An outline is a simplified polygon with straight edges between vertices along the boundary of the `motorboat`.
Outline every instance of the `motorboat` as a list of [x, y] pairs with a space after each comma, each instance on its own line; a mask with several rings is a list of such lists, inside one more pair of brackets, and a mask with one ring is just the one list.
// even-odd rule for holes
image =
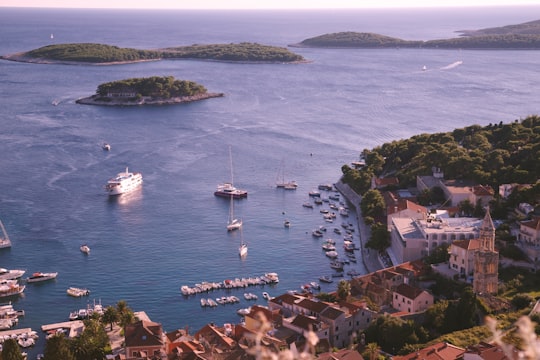
[[269, 272], [271, 273], [265, 273], [265, 276], [269, 283], [277, 283], [279, 282], [279, 278], [277, 273], [273, 272]]
[[344, 264], [342, 262], [338, 261], [333, 261], [330, 263], [330, 267], [333, 269], [338, 270], [343, 270]]
[[118, 173], [114, 178], [109, 179], [105, 187], [106, 190], [109, 195], [118, 195], [131, 192], [141, 186], [143, 182], [142, 174], [138, 172], [129, 172], [127, 166], [125, 172]]
[[321, 184], [317, 186], [319, 190], [331, 191], [333, 189], [333, 185], [331, 184]]
[[285, 220], [284, 223], [284, 227], [289, 228], [290, 228], [291, 224], [292, 223], [288, 220]]
[[201, 298], [200, 301], [201, 307], [205, 307], [208, 306], [208, 302], [206, 298]]
[[311, 197], [320, 197], [321, 195], [319, 191], [317, 190], [313, 190], [309, 191], [308, 195]]
[[319, 277], [319, 281], [327, 283], [332, 283], [333, 281], [332, 277], [325, 275]]
[[332, 250], [333, 251], [328, 251], [324, 254], [328, 257], [334, 259], [338, 257], [339, 256], [337, 252]]
[[35, 272], [29, 277], [25, 280], [29, 283], [40, 282], [55, 279], [59, 273], [55, 272], [45, 273], [39, 272]]
[[262, 295], [265, 300], [270, 300], [270, 296], [267, 292], [263, 292]]
[[241, 316], [245, 316], [249, 314], [251, 311], [251, 307], [247, 307], [249, 308], [242, 308], [237, 310], [237, 314]]
[[0, 298], [12, 296], [19, 295], [24, 291], [25, 287], [25, 286], [18, 283], [17, 280], [2, 280], [0, 283]]
[[330, 243], [325, 243], [322, 245], [322, 249], [325, 251], [334, 251], [334, 253], [336, 249], [335, 245], [334, 245]]
[[320, 288], [320, 284], [314, 281], [312, 281], [311, 283], [310, 281], [310, 286], [311, 288], [319, 290]]
[[323, 235], [324, 235], [322, 231], [318, 229], [317, 229], [312, 232], [312, 236], [317, 237], [323, 237]]
[[313, 204], [310, 203], [310, 202], [306, 202], [301, 206], [308, 208], [313, 208]]
[[243, 190], [241, 190], [232, 185], [232, 183], [226, 182], [228, 183], [219, 184], [217, 187], [216, 191], [214, 193], [215, 196], [224, 197], [228, 198], [232, 196], [234, 198], [244, 198], [248, 195], [247, 191]]
[[102, 145], [102, 149], [106, 151], [110, 151], [111, 149], [111, 145], [107, 143], [103, 143]]
[[0, 280], [12, 280], [20, 278], [24, 275], [25, 271], [26, 270], [21, 270], [17, 269], [9, 270], [4, 268], [0, 268]]
[[88, 245], [84, 244], [80, 246], [80, 251], [86, 254], [89, 254], [90, 253], [90, 249]]
[[87, 289], [74, 287], [69, 287], [67, 290], [67, 294], [71, 296], [76, 297], [88, 296], [90, 293], [91, 292]]

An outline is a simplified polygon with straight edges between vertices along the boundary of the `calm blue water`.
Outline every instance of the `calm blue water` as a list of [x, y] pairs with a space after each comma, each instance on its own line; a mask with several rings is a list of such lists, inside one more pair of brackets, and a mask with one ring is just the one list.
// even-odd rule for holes
[[[540, 51], [335, 50], [292, 49], [313, 62], [295, 65], [270, 64], [258, 65], [187, 61], [167, 61], [116, 66], [80, 66], [40, 65], [0, 61], [0, 165], [0, 215], [14, 244], [11, 250], [0, 252], [0, 267], [59, 272], [57, 281], [29, 286], [14, 307], [27, 311], [19, 326], [39, 329], [42, 324], [65, 321], [70, 311], [96, 299], [109, 306], [125, 299], [135, 311], [143, 310], [168, 331], [189, 326], [194, 332], [208, 322], [238, 322], [235, 310], [248, 304], [201, 310], [198, 297], [184, 298], [179, 292], [180, 285], [279, 272], [281, 282], [273, 288], [250, 288], [260, 296], [263, 290], [275, 296], [332, 272], [317, 240], [310, 237], [311, 230], [324, 222], [319, 211], [301, 207], [312, 187], [339, 179], [341, 165], [355, 161], [362, 150], [419, 133], [448, 131], [468, 125], [509, 122], [538, 112]], [[540, 7], [398, 11], [250, 12], [47, 10], [0, 9], [0, 54], [7, 54], [34, 49], [51, 43], [92, 42], [138, 48], [150, 48], [197, 43], [255, 42], [284, 46], [324, 33], [339, 31], [368, 31], [409, 39], [451, 38], [456, 30], [500, 26], [534, 20]], [[93, 94], [100, 83], [121, 78], [169, 75], [201, 83], [211, 91], [226, 93], [225, 97], [187, 105], [138, 108], [111, 108], [77, 105], [75, 99]], [[249, 198], [236, 203], [235, 211], [244, 221], [243, 237], [250, 245], [248, 257], [242, 262], [236, 253], [240, 235], [225, 232], [229, 201], [212, 196], [218, 182], [229, 180], [229, 144], [233, 154], [235, 184], [249, 191]], [[105, 181], [127, 166], [145, 175], [142, 191], [112, 201], [102, 192]], [[301, 184], [296, 192], [279, 191], [273, 187], [282, 160], [288, 177]], [[76, 299], [66, 296], [68, 286], [88, 287], [92, 292], [89, 298]], [[85, 242], [92, 248], [91, 256], [83, 256], [78, 247]], [[112, 145], [112, 152], [103, 152], [99, 144], [105, 140]], [[283, 227], [285, 217], [293, 221], [290, 230]], [[325, 291], [335, 290], [335, 283], [323, 286]], [[350, 268], [365, 272], [360, 262]], [[215, 292], [208, 295], [214, 298], [223, 294]]]

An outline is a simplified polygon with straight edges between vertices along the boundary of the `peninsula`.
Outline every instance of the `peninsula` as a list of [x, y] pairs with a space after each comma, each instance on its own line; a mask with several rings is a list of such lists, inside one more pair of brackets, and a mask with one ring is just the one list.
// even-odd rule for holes
[[494, 28], [475, 30], [460, 30], [461, 36], [456, 38], [432, 40], [427, 41], [417, 40], [405, 40], [374, 33], [358, 32], [342, 32], [326, 34], [306, 39], [297, 44], [288, 45], [294, 47], [352, 48], [410, 48], [443, 49], [510, 49], [514, 50], [521, 49], [540, 49], [540, 20], [520, 24]]
[[98, 86], [95, 94], [89, 97], [79, 99], [75, 102], [79, 104], [94, 105], [117, 106], [156, 105], [176, 104], [197, 101], [211, 98], [224, 96], [224, 93], [209, 93], [205, 87], [192, 81], [182, 80], [176, 80], [173, 76], [161, 77], [154, 76], [147, 78], [134, 78], [105, 83]]
[[34, 63], [56, 63], [74, 65], [80, 64], [105, 65], [121, 64], [148, 61], [156, 61], [164, 59], [187, 59], [258, 63], [297, 63], [306, 61], [303, 57], [290, 51], [286, 48], [262, 45], [254, 43], [224, 44], [196, 45], [173, 47], [156, 50], [144, 50], [128, 48], [122, 48], [115, 46], [91, 43], [74, 43], [70, 44], [59, 44], [45, 46], [34, 50], [4, 56], [0, 58], [7, 60]]

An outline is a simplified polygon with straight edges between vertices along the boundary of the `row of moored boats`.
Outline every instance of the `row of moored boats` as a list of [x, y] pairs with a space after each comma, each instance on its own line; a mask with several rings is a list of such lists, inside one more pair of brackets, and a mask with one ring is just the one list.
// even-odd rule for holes
[[221, 282], [204, 282], [196, 284], [192, 286], [185, 285], [181, 286], [180, 290], [184, 296], [194, 295], [200, 293], [223, 289], [245, 288], [251, 286], [262, 286], [268, 284], [275, 284], [279, 282], [278, 274], [274, 272], [270, 272], [260, 276], [245, 278], [228, 279]]

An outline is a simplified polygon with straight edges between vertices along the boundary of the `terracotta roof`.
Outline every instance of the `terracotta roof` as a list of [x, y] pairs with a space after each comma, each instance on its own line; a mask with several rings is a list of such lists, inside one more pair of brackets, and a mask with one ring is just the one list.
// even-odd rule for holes
[[338, 352], [333, 352], [318, 354], [320, 355], [316, 358], [319, 360], [363, 360], [363, 358], [359, 352], [355, 350], [343, 349], [341, 350], [336, 351]]
[[198, 341], [202, 337], [211, 343], [220, 346], [224, 346], [229, 348], [233, 348], [235, 343], [234, 339], [227, 336], [221, 332], [213, 325], [207, 324], [195, 334], [195, 337]]
[[320, 313], [329, 306], [328, 304], [320, 301], [314, 301], [310, 299], [305, 299], [301, 301], [300, 301], [297, 305], [310, 311], [318, 314]]
[[472, 192], [477, 196], [493, 196], [494, 192], [494, 191], [490, 186], [486, 185], [477, 185], [473, 187]]
[[378, 186], [399, 185], [399, 181], [398, 178], [394, 177], [387, 177], [385, 178], [376, 178], [375, 180], [375, 184]]
[[320, 328], [320, 322], [313, 318], [300, 314], [294, 318], [294, 320], [290, 323], [307, 331], [311, 330], [316, 331]]
[[279, 305], [282, 305], [283, 303], [292, 305], [294, 304], [296, 300], [300, 299], [301, 297], [287, 293], [286, 293], [269, 300], [269, 302], [275, 303]]
[[508, 358], [502, 349], [497, 345], [491, 344], [484, 342], [480, 342], [479, 344], [468, 347], [465, 354], [473, 354], [478, 355], [478, 357], [484, 360], [501, 360], [520, 359], [519, 351], [515, 349], [512, 349], [512, 357]]
[[163, 345], [163, 340], [161, 337], [162, 333], [162, 329], [161, 324], [150, 321], [141, 320], [137, 322], [130, 325], [126, 326], [125, 335], [125, 339], [126, 347], [154, 346], [159, 346]]
[[332, 320], [335, 320], [341, 316], [346, 314], [341, 310], [333, 307], [328, 306], [322, 313], [321, 311], [321, 316]]
[[540, 229], [540, 218], [537, 218], [535, 219], [521, 222], [521, 225], [528, 227], [534, 230], [536, 230]]
[[416, 299], [419, 295], [425, 291], [425, 290], [405, 284], [399, 284], [401, 285], [397, 286], [394, 292], [399, 294], [407, 298], [412, 300]]
[[445, 342], [441, 342], [421, 349], [416, 352], [407, 355], [401, 356], [394, 356], [392, 360], [452, 360], [461, 359], [464, 353], [465, 353], [465, 349], [460, 348], [451, 344]]
[[456, 240], [452, 242], [452, 245], [467, 250], [475, 250], [479, 248], [480, 246], [480, 241], [477, 239], [470, 239], [466, 240]]

